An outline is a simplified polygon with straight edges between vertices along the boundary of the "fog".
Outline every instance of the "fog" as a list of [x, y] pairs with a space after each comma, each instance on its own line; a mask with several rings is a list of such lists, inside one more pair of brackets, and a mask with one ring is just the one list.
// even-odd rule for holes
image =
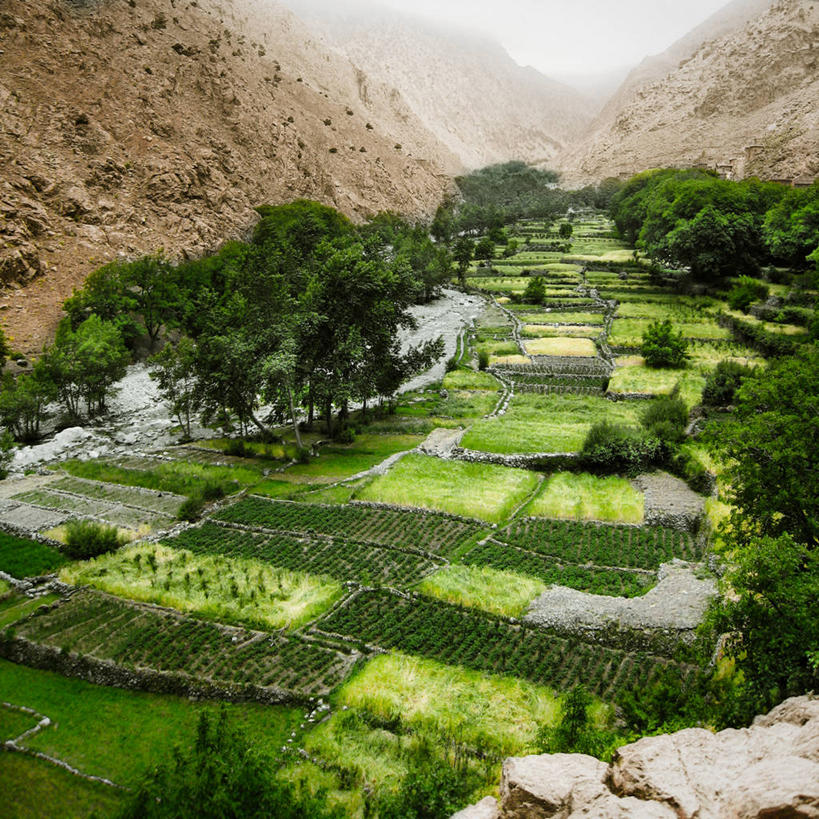
[[321, 8], [322, 15], [340, 18], [361, 16], [368, 8], [379, 7], [422, 17], [440, 24], [479, 32], [500, 42], [519, 64], [532, 66], [552, 77], [582, 82], [582, 78], [622, 74], [625, 67], [639, 63], [644, 57], [664, 51], [671, 44], [725, 5], [725, 0], [593, 0], [415, 0], [411, 3], [400, 0], [285, 0], [285, 4], [297, 10]]

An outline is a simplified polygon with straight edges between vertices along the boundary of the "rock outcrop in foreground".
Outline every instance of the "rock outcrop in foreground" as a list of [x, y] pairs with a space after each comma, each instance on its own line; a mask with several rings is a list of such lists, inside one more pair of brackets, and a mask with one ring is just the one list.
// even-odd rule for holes
[[750, 729], [730, 729], [715, 733], [696, 728], [644, 739], [619, 749], [610, 765], [582, 754], [561, 754], [508, 758], [503, 765], [500, 806], [491, 796], [459, 813], [453, 819], [539, 819], [549, 817], [655, 817], [703, 819], [710, 817], [819, 817], [819, 700], [808, 696], [787, 700], [765, 716], [757, 717]]

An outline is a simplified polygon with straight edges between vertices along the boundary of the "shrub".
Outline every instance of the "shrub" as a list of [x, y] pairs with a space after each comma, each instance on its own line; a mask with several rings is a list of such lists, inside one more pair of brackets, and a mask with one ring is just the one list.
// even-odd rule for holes
[[644, 428], [655, 437], [667, 444], [672, 444], [681, 442], [685, 436], [685, 431], [688, 421], [688, 410], [686, 404], [679, 396], [679, 389], [678, 385], [670, 395], [661, 396], [651, 401], [644, 413], [641, 420]]
[[661, 460], [664, 448], [660, 440], [645, 430], [624, 426], [605, 421], [596, 423], [589, 431], [580, 453], [587, 466], [607, 472], [627, 471], [632, 472], [640, 471]]
[[309, 463], [310, 459], [310, 450], [305, 447], [301, 447], [297, 450], [296, 457], [296, 461], [301, 464], [305, 464]]
[[745, 313], [753, 302], [764, 300], [769, 295], [769, 288], [767, 284], [751, 277], [743, 276], [739, 280], [730, 291], [728, 295], [728, 303], [732, 309], [739, 310]]
[[458, 362], [456, 356], [453, 356], [447, 359], [445, 367], [447, 372], [452, 372], [458, 368]]
[[191, 522], [198, 520], [201, 515], [205, 505], [204, 497], [200, 496], [195, 496], [186, 499], [180, 506], [177, 515], [180, 520]]
[[488, 352], [485, 350], [480, 350], [478, 356], [478, 364], [479, 370], [483, 371], [487, 369], [489, 362], [490, 357]]
[[120, 534], [116, 527], [105, 525], [91, 520], [71, 520], [66, 526], [66, 538], [65, 551], [71, 557], [77, 559], [88, 559], [117, 549], [124, 544], [125, 540]]
[[226, 454], [237, 457], [245, 457], [253, 452], [248, 453], [248, 448], [243, 439], [230, 439], [225, 449]]
[[524, 302], [532, 304], [543, 304], [546, 297], [546, 287], [544, 278], [541, 275], [534, 278], [530, 279], [524, 292]]
[[688, 341], [682, 337], [681, 331], [675, 334], [670, 319], [651, 323], [644, 333], [641, 349], [641, 353], [645, 360], [647, 366], [654, 368], [678, 368], [684, 366], [688, 357]]
[[542, 753], [583, 753], [601, 758], [610, 757], [617, 739], [613, 732], [599, 729], [593, 724], [590, 711], [594, 699], [582, 684], [577, 684], [564, 696], [562, 704], [562, 718], [555, 727], [543, 726], [538, 732], [537, 743]]
[[718, 407], [728, 406], [733, 403], [735, 392], [745, 378], [753, 374], [753, 368], [733, 361], [721, 361], [714, 370], [707, 375], [702, 397], [702, 403], [707, 406]]

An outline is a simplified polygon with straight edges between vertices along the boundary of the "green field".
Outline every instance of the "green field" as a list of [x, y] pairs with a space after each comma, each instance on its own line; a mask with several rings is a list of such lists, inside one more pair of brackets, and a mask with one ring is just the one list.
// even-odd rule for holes
[[604, 521], [630, 523], [642, 523], [644, 500], [642, 495], [632, 487], [628, 480], [614, 476], [600, 477], [585, 473], [555, 473], [549, 477], [536, 497], [525, 509], [527, 515], [549, 518]]
[[469, 449], [506, 454], [549, 452], [576, 452], [581, 449], [587, 433], [594, 423], [605, 420], [637, 427], [642, 408], [627, 402], [611, 402], [603, 398], [566, 394], [535, 395], [517, 394], [514, 398], [508, 412], [503, 416], [479, 420], [471, 427], [462, 440], [462, 445]]
[[538, 484], [538, 477], [530, 472], [490, 465], [445, 461], [421, 455], [412, 455], [405, 458], [357, 494], [357, 499], [437, 510], [496, 523], [506, 519], [531, 493]]

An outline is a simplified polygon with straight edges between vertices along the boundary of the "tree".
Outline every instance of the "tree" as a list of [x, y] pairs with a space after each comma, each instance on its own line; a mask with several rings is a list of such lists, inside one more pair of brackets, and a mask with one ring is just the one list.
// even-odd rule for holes
[[184, 438], [191, 439], [191, 420], [197, 410], [196, 345], [190, 338], [184, 336], [174, 343], [169, 343], [157, 354], [149, 360], [149, 375], [157, 384], [159, 392], [184, 430]]
[[546, 286], [545, 279], [541, 275], [530, 279], [523, 294], [524, 301], [528, 304], [535, 304], [540, 305], [544, 303], [546, 299]]
[[487, 261], [491, 260], [494, 255], [495, 249], [495, 243], [490, 237], [484, 237], [475, 245], [474, 252], [474, 258]]
[[815, 548], [819, 543], [819, 449], [819, 346], [812, 344], [795, 356], [781, 359], [745, 378], [735, 394], [735, 411], [728, 420], [710, 428], [709, 438], [725, 458], [730, 501], [738, 508], [736, 525], [750, 535], [776, 537], [787, 532], [799, 543]]
[[457, 262], [459, 283], [462, 287], [466, 287], [466, 273], [473, 258], [474, 252], [474, 243], [469, 237], [461, 236], [456, 243], [453, 252], [453, 259]]
[[726, 591], [714, 617], [718, 631], [729, 634], [725, 648], [745, 677], [755, 712], [766, 711], [786, 697], [814, 690], [819, 683], [819, 674], [810, 660], [809, 652], [819, 645], [819, 550], [804, 543], [799, 543], [788, 533], [776, 537], [764, 536], [757, 538], [729, 537], [729, 568], [723, 581]]
[[753, 374], [754, 370], [749, 366], [728, 360], [719, 362], [714, 370], [707, 375], [702, 397], [702, 405], [714, 407], [726, 407], [733, 403], [736, 391], [744, 379]]
[[103, 411], [113, 384], [124, 376], [130, 358], [119, 330], [114, 324], [93, 314], [74, 331], [69, 319], [64, 319], [59, 325], [53, 345], [45, 350], [43, 356], [44, 368], [57, 388], [59, 397], [69, 415], [76, 418], [81, 415], [81, 402], [85, 401], [86, 412], [91, 416]]
[[806, 268], [810, 263], [810, 256], [819, 246], [819, 184], [814, 183], [811, 187], [790, 189], [774, 207], [770, 209], [766, 215], [763, 228], [765, 241], [774, 258], [786, 265], [800, 269]]
[[662, 321], [653, 322], [644, 332], [641, 348], [641, 353], [645, 360], [647, 366], [654, 368], [676, 368], [683, 367], [689, 357], [687, 350], [688, 346], [687, 340], [683, 338], [681, 332], [674, 334], [672, 323], [668, 318]]
[[559, 234], [560, 238], [565, 239], [570, 239], [573, 234], [573, 226], [569, 222], [563, 223], [559, 226]]
[[155, 345], [162, 326], [174, 316], [178, 298], [178, 294], [172, 274], [171, 266], [161, 251], [156, 254], [143, 257], [133, 262], [124, 269], [124, 286], [132, 294], [135, 304], [135, 308], [142, 318], [151, 348]]
[[3, 424], [19, 441], [28, 442], [36, 440], [39, 436], [41, 425], [46, 416], [46, 406], [57, 398], [57, 388], [48, 371], [44, 362], [41, 360], [35, 363], [31, 373], [25, 373], [15, 377], [8, 372], [3, 378], [2, 390], [0, 394], [0, 418]]

